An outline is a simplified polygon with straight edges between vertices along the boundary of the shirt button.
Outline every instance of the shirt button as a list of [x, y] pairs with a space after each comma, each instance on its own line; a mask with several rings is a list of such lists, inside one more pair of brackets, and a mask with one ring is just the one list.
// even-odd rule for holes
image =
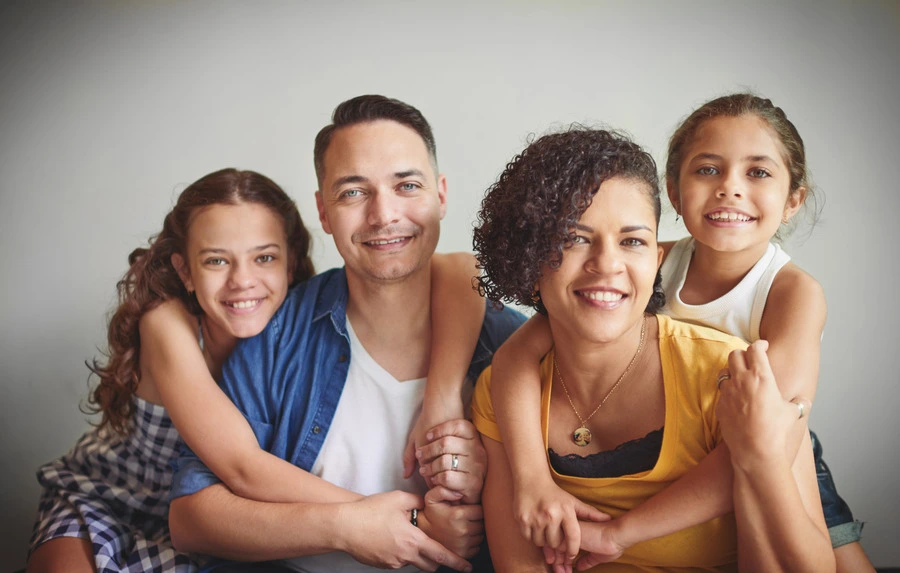
[[319, 434], [321, 430], [320, 426], [316, 425], [312, 428], [313, 433], [315, 434]]
[[339, 356], [338, 361], [342, 363], [347, 361], [347, 356], [342, 354], [342, 355]]

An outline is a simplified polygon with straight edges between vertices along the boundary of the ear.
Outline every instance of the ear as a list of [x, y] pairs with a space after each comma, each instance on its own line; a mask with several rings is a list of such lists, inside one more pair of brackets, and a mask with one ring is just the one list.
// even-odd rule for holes
[[316, 203], [318, 212], [319, 220], [322, 225], [323, 229], [329, 236], [332, 232], [325, 209], [324, 204], [323, 196], [321, 191], [317, 190], [315, 193]]
[[806, 199], [808, 191], [807, 187], [802, 186], [789, 195], [785, 205], [782, 220], [785, 223], [789, 222], [792, 217], [799, 211]]
[[680, 196], [677, 190], [677, 187], [674, 182], [671, 178], [666, 178], [666, 184], [667, 194], [677, 214], [681, 215]]
[[440, 203], [440, 219], [444, 218], [446, 211], [447, 185], [446, 176], [440, 173], [437, 180], [437, 190]]
[[190, 275], [189, 269], [181, 254], [175, 253], [170, 256], [170, 262], [178, 274], [185, 287], [189, 293], [194, 291], [194, 287]]
[[664, 258], [664, 249], [662, 246], [658, 245], [658, 256], [657, 271], [660, 268]]

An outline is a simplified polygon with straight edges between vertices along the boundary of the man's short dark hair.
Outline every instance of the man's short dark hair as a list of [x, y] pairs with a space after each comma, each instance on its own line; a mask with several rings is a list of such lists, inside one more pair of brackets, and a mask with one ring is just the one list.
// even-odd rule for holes
[[436, 145], [430, 125], [418, 109], [398, 100], [379, 95], [362, 95], [343, 102], [336, 107], [332, 116], [332, 123], [322, 128], [316, 136], [314, 150], [314, 165], [320, 188], [324, 177], [324, 157], [334, 132], [343, 127], [380, 120], [390, 120], [411, 128], [420, 136], [425, 144], [434, 167], [437, 172]]

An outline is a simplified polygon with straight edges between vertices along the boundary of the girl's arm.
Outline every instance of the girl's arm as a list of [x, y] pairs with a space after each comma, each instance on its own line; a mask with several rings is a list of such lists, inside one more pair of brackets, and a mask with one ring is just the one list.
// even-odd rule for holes
[[482, 439], [487, 453], [488, 467], [483, 496], [484, 520], [488, 543], [491, 549], [491, 557], [494, 567], [498, 573], [509, 572], [523, 573], [546, 572], [548, 567], [544, 562], [540, 549], [522, 535], [518, 528], [508, 526], [513, 514], [513, 494], [509, 486], [513, 478], [512, 473], [503, 444], [483, 435]]
[[541, 384], [539, 374], [541, 358], [551, 349], [552, 338], [547, 320], [541, 315], [535, 315], [521, 327], [498, 349], [492, 361], [492, 375], [491, 398], [511, 471], [514, 489], [513, 512], [523, 536], [537, 546], [563, 551], [565, 562], [571, 563], [577, 554], [580, 546], [581, 534], [578, 519], [598, 520], [606, 516], [559, 488], [553, 480], [546, 459], [540, 427]]
[[[791, 264], [777, 275], [769, 294], [760, 329], [762, 337], [770, 337], [768, 354], [775, 380], [782, 395], [789, 399], [800, 397], [813, 399], [819, 366], [819, 350], [826, 312], [825, 300], [821, 288], [814, 279]], [[678, 531], [726, 514], [734, 509], [734, 475], [730, 453], [726, 444], [719, 444], [709, 456], [666, 489], [615, 521], [601, 526], [622, 547]], [[789, 451], [796, 455], [808, 433], [805, 419], [794, 424], [787, 440]], [[794, 468], [798, 469], [803, 456], [797, 456]]]
[[738, 554], [740, 571], [826, 572], [835, 570], [835, 561], [821, 506], [811, 445], [808, 432], [798, 456], [789, 444], [791, 433], [797, 425], [798, 409], [795, 404], [784, 401], [774, 379], [766, 353], [767, 341], [757, 341], [745, 351], [734, 351], [729, 359], [729, 370], [733, 379], [724, 381], [721, 387], [717, 413], [723, 437], [730, 446], [734, 471], [734, 500], [738, 534]]
[[306, 501], [327, 502], [343, 502], [359, 500], [361, 496], [325, 481], [261, 449], [254, 433], [245, 418], [221, 390], [212, 377], [197, 342], [197, 319], [189, 313], [180, 301], [170, 300], [145, 314], [140, 321], [141, 358], [143, 367], [150, 375], [174, 424], [187, 444], [212, 471], [238, 496], [259, 501], [300, 502]]
[[427, 444], [426, 431], [446, 421], [464, 417], [462, 394], [463, 385], [481, 330], [485, 312], [485, 301], [473, 287], [472, 280], [479, 273], [474, 256], [468, 253], [434, 254], [431, 265], [432, 277], [431, 309], [432, 317], [432, 344], [422, 411], [411, 434], [403, 459], [405, 477], [411, 475], [415, 465], [414, 450]]

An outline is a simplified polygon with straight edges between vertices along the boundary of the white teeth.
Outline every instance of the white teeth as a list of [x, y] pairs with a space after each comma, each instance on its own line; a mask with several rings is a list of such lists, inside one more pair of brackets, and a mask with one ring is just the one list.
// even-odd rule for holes
[[232, 302], [227, 304], [232, 307], [238, 309], [244, 309], [251, 308], [256, 306], [260, 303], [261, 299], [254, 299], [256, 300], [240, 301]]
[[708, 219], [709, 218], [713, 220], [730, 221], [737, 221], [746, 222], [751, 220], [751, 217], [742, 214], [731, 212], [716, 212], [708, 215]]
[[396, 238], [398, 239], [384, 240], [377, 240], [369, 241], [369, 244], [376, 245], [385, 245], [397, 243], [401, 242], [405, 239], [401, 238]]
[[588, 292], [583, 292], [582, 295], [591, 300], [607, 302], [613, 302], [621, 300], [624, 294], [607, 291], [590, 291]]

